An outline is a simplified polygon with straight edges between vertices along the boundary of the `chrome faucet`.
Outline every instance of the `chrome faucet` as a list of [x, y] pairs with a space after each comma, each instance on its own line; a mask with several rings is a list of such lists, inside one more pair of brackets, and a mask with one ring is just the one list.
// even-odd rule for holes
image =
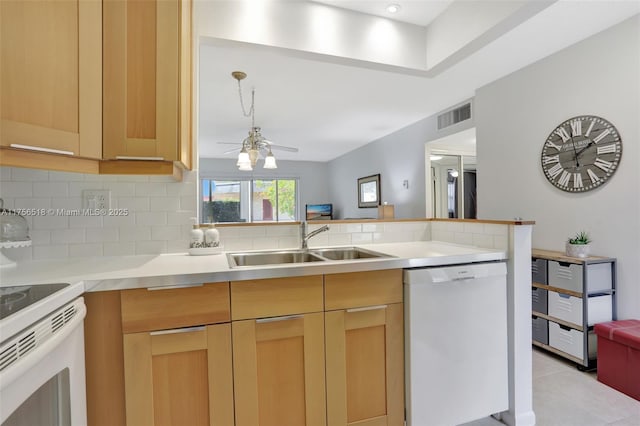
[[308, 234], [306, 234], [306, 222], [302, 221], [301, 224], [301, 233], [300, 231], [301, 239], [301, 248], [303, 249], [307, 249], [308, 247], [307, 241], [314, 236], [322, 232], [327, 231], [330, 229], [328, 225], [325, 225], [313, 231]]

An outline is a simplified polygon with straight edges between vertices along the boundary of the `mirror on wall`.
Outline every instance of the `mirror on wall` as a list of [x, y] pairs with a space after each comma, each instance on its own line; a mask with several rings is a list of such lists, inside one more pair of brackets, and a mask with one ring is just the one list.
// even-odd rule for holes
[[437, 218], [462, 218], [473, 219], [477, 218], [476, 181], [476, 156], [450, 155], [431, 155], [432, 215]]

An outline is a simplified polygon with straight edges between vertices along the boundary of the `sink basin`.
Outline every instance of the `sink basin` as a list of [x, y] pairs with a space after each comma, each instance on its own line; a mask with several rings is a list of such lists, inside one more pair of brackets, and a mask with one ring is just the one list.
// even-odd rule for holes
[[311, 250], [313, 253], [330, 260], [347, 260], [368, 259], [384, 257], [389, 257], [388, 255], [364, 249], [356, 247], [339, 247], [335, 248], [315, 249]]
[[332, 248], [325, 248], [302, 250], [265, 251], [261, 252], [231, 253], [226, 254], [231, 268], [247, 266], [253, 266], [319, 262], [329, 260], [346, 260], [369, 259], [387, 257], [391, 257], [388, 255], [356, 247], [336, 247]]
[[301, 263], [322, 261], [326, 260], [317, 255], [308, 251], [298, 250], [294, 250], [290, 251], [264, 252], [236, 253], [229, 253], [227, 256], [231, 267], [269, 265], [282, 264]]

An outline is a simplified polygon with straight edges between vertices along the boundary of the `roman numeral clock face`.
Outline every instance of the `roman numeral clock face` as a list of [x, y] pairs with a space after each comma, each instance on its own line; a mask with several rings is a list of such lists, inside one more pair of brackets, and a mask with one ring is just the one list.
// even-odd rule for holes
[[622, 143], [619, 133], [611, 123], [604, 119], [594, 116], [578, 116], [565, 121], [554, 129], [548, 137], [543, 146], [541, 157], [541, 163], [545, 176], [549, 182], [561, 190], [569, 192], [584, 192], [594, 189], [603, 184], [614, 174], [620, 162], [622, 151]]

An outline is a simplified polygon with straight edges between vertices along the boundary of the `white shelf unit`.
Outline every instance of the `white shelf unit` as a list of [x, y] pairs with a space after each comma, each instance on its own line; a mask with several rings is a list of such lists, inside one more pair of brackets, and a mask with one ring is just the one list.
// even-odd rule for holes
[[593, 329], [594, 324], [616, 319], [615, 291], [616, 279], [616, 258], [596, 257], [579, 258], [569, 257], [560, 252], [532, 249], [532, 325], [533, 345], [537, 346], [573, 361], [582, 369], [591, 369], [596, 367], [596, 339]]

